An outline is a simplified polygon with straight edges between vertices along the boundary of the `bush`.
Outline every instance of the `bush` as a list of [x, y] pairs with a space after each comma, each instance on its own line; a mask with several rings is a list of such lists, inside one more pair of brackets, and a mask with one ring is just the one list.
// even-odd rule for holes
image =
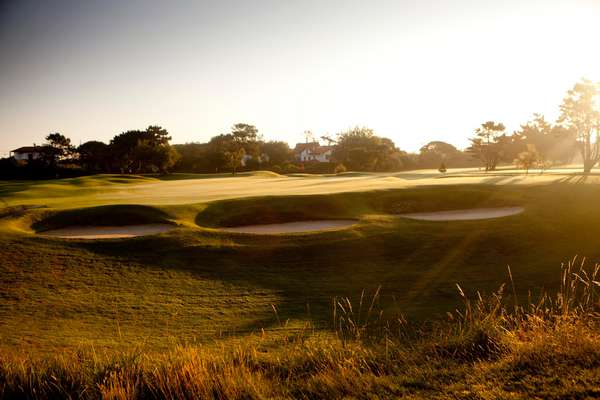
[[334, 173], [337, 174], [343, 173], [347, 171], [346, 167], [342, 164], [341, 163], [337, 165], [334, 170]]
[[336, 167], [336, 163], [314, 162], [308, 162], [304, 164], [304, 172], [311, 174], [333, 174]]
[[10, 180], [15, 179], [19, 180], [24, 179], [46, 179], [69, 178], [77, 177], [87, 175], [85, 171], [79, 166], [72, 164], [49, 166], [40, 160], [35, 160], [28, 162], [22, 161], [18, 161], [13, 158], [4, 158], [0, 160], [0, 179]]
[[269, 170], [278, 174], [282, 174], [283, 172], [283, 168], [279, 165], [273, 165]]
[[282, 171], [285, 174], [303, 172], [303, 170], [298, 166], [294, 164], [289, 163], [284, 165], [283, 164]]

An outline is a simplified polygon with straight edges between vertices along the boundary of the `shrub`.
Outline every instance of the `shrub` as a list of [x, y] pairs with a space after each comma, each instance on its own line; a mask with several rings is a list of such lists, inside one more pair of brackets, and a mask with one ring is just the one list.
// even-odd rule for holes
[[337, 174], [343, 173], [347, 171], [346, 167], [342, 164], [341, 163], [337, 165], [334, 170], [334, 173]]
[[283, 172], [283, 168], [279, 165], [273, 165], [270, 169], [271, 171], [276, 173], [278, 174], [282, 174]]
[[315, 174], [329, 174], [334, 173], [334, 170], [337, 164], [333, 163], [319, 162], [308, 162], [304, 164], [304, 169], [306, 173]]
[[288, 163], [289, 164], [284, 164], [282, 168], [283, 170], [282, 172], [285, 174], [302, 172], [302, 169], [298, 166], [294, 164]]

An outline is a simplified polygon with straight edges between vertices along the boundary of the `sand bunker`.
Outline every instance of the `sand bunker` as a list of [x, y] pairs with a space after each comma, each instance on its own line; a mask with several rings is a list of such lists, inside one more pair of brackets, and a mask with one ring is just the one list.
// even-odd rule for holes
[[174, 225], [162, 224], [146, 224], [142, 225], [114, 226], [75, 226], [41, 232], [40, 235], [64, 238], [79, 239], [104, 239], [127, 238], [156, 234], [165, 232], [174, 228]]
[[223, 228], [222, 230], [229, 232], [260, 234], [272, 234], [293, 233], [340, 229], [348, 227], [356, 223], [356, 220], [315, 220], [311, 221], [294, 222], [275, 224], [253, 225]]
[[431, 221], [448, 221], [471, 220], [489, 219], [503, 217], [518, 214], [524, 211], [524, 207], [505, 207], [501, 208], [483, 208], [432, 212], [401, 214], [400, 217], [412, 219]]

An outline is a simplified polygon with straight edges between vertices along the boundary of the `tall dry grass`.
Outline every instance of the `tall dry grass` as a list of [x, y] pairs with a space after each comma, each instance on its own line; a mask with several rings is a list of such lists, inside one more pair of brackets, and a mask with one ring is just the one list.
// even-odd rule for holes
[[370, 297], [363, 293], [356, 305], [348, 298], [333, 299], [333, 330], [329, 332], [302, 331], [293, 335], [273, 338], [258, 335], [236, 342], [207, 347], [177, 347], [167, 353], [153, 353], [150, 349], [136, 348], [124, 353], [107, 354], [88, 349], [82, 352], [58, 354], [52, 358], [40, 359], [4, 351], [0, 355], [0, 397], [38, 399], [52, 398], [173, 399], [349, 398], [383, 398], [405, 396], [416, 398], [495, 398], [502, 397], [523, 398], [538, 397], [559, 398], [600, 396], [600, 344], [599, 313], [600, 267], [586, 268], [584, 263], [573, 260], [563, 267], [559, 292], [552, 295], [546, 293], [522, 305], [518, 302], [512, 279], [489, 297], [477, 294], [473, 300], [458, 286], [463, 305], [445, 320], [416, 326], [403, 319], [401, 315], [387, 315], [377, 307], [379, 290]]

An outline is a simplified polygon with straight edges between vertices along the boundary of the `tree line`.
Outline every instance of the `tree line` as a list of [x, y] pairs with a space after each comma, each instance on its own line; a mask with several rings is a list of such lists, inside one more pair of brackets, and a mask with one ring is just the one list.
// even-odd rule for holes
[[117, 135], [107, 144], [100, 141], [89, 141], [75, 147], [69, 138], [59, 133], [52, 133], [46, 136], [44, 145], [31, 148], [35, 155], [32, 159], [19, 161], [12, 159], [4, 159], [2, 164], [2, 175], [10, 174], [16, 177], [24, 177], [43, 178], [59, 176], [74, 176], [95, 173], [168, 173], [179, 158], [178, 152], [168, 143], [171, 139], [166, 129], [159, 126], [150, 126], [144, 130], [130, 130]]
[[480, 161], [486, 171], [494, 171], [500, 162], [512, 162], [527, 172], [530, 168], [538, 168], [543, 171], [553, 165], [570, 163], [575, 156], [579, 156], [583, 165], [583, 172], [587, 174], [600, 160], [600, 84], [583, 78], [568, 91], [560, 107], [560, 115], [555, 123], [547, 122], [543, 115], [535, 114], [533, 120], [523, 125], [510, 136], [505, 133], [505, 126], [501, 123], [490, 121], [483, 123], [475, 132], [475, 136], [470, 139], [471, 146], [466, 150]]
[[349, 170], [383, 172], [425, 168], [436, 168], [445, 173], [447, 168], [466, 167], [480, 167], [492, 172], [502, 163], [514, 164], [527, 172], [532, 168], [544, 170], [554, 165], [570, 163], [577, 155], [581, 158], [584, 173], [588, 173], [600, 160], [600, 84], [583, 79], [568, 91], [560, 107], [560, 116], [554, 124], [546, 120], [543, 115], [538, 114], [509, 135], [501, 122], [491, 121], [483, 122], [470, 139], [470, 146], [463, 151], [443, 141], [432, 141], [422, 147], [417, 154], [400, 150], [391, 139], [377, 135], [373, 130], [366, 127], [356, 127], [339, 133], [334, 137], [323, 136], [331, 153], [327, 162], [306, 161], [301, 163], [292, 149], [284, 141], [264, 141], [255, 125], [239, 122], [228, 132], [213, 137], [205, 143], [170, 144], [171, 138], [167, 130], [159, 126], [150, 126], [144, 130], [131, 130], [116, 135], [109, 142], [89, 141], [75, 147], [68, 138], [58, 132], [47, 135], [45, 144], [37, 148], [41, 156], [27, 162], [5, 159], [0, 161], [2, 178], [27, 176], [46, 177], [101, 173], [125, 173], [129, 174], [181, 172], [208, 173], [230, 172], [234, 174], [241, 170], [270, 170], [280, 173], [306, 172], [311, 173], [331, 173]]

